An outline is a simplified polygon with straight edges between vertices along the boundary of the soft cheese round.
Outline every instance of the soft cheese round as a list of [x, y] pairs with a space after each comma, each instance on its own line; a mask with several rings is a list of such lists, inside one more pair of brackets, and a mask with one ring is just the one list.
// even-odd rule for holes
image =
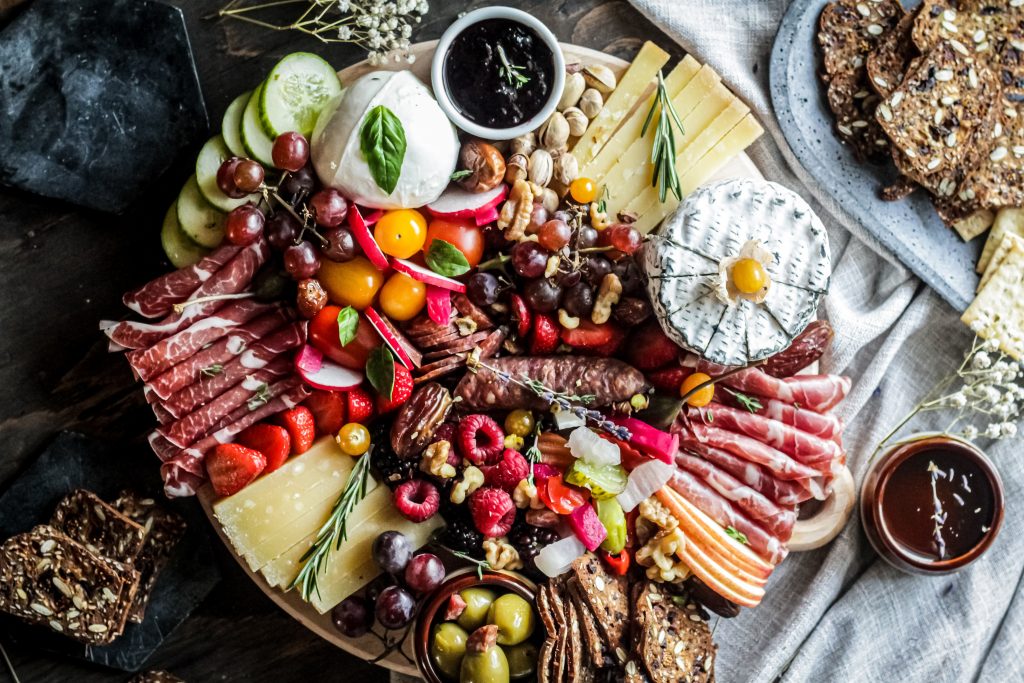
[[[327, 107], [319, 119], [311, 141], [313, 165], [322, 183], [338, 190], [360, 205], [384, 209], [421, 207], [437, 199], [448, 185], [457, 162], [459, 144], [456, 132], [426, 86], [409, 71], [377, 71], [361, 76]], [[406, 142], [406, 149], [397, 185], [389, 195], [376, 184], [361, 150], [359, 133], [366, 114], [377, 105], [383, 105], [396, 115], [403, 125]]]
[[[704, 186], [688, 196], [644, 246], [642, 257], [648, 280], [648, 290], [656, 314], [665, 333], [680, 345], [720, 365], [740, 366], [772, 356], [787, 347], [815, 317], [821, 297], [828, 289], [831, 270], [828, 235], [820, 220], [800, 196], [777, 183], [747, 179], [733, 179]], [[756, 242], [771, 255], [764, 267], [771, 281], [766, 294], [759, 303], [749, 299], [722, 300], [720, 263], [736, 257], [749, 242]]]

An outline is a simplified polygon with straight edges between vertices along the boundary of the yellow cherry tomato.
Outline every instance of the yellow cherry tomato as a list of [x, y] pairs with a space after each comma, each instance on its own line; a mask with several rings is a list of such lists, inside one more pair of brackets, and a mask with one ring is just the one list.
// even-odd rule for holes
[[422, 249], [426, 238], [427, 222], [421, 213], [412, 209], [399, 209], [386, 212], [377, 223], [374, 230], [374, 237], [381, 249], [384, 253], [397, 258], [409, 258]]
[[744, 258], [735, 263], [731, 272], [731, 278], [736, 289], [743, 293], [753, 294], [761, 290], [768, 283], [768, 276], [764, 268], [758, 260], [750, 258]]
[[412, 319], [423, 309], [426, 303], [426, 285], [405, 274], [396, 272], [389, 278], [380, 291], [380, 307], [387, 316], [393, 320], [404, 321]]
[[370, 435], [368, 429], [360, 423], [348, 423], [341, 428], [335, 439], [345, 454], [352, 456], [359, 456], [366, 453], [370, 445]]
[[[712, 384], [704, 387], [692, 394], [686, 399], [686, 403], [693, 407], [703, 407], [709, 404], [713, 400], [714, 394], [714, 385]], [[702, 373], [693, 373], [684, 379], [681, 385], [680, 392], [680, 396], [685, 396], [692, 390], [699, 385], [704, 383], [712, 379], [709, 375]]]
[[570, 184], [569, 192], [573, 199], [579, 203], [589, 203], [594, 201], [597, 196], [597, 187], [592, 179], [584, 177], [579, 177]]
[[370, 306], [383, 283], [383, 273], [379, 270], [364, 256], [358, 256], [342, 264], [323, 258], [317, 276], [332, 302], [340, 306], [351, 306], [358, 310], [363, 310]]

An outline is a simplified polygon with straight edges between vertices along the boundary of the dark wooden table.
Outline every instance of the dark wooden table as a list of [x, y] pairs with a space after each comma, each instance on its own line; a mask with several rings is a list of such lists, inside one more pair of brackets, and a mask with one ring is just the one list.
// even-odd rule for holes
[[[162, 217], [187, 174], [187, 158], [147, 192], [125, 216], [114, 217], [0, 188], [0, 445], [0, 485], [9, 480], [57, 430], [70, 428], [113, 440], [133, 441], [153, 427], [151, 415], [121, 356], [108, 355], [96, 321], [123, 315], [121, 293], [167, 269], [159, 245], [158, 232]], [[168, 670], [189, 681], [227, 680], [280, 682], [313, 680], [386, 681], [387, 672], [350, 656], [314, 636], [271, 603], [246, 577], [230, 556], [220, 548], [223, 582], [147, 663], [147, 668]], [[326, 45], [296, 32], [276, 32], [215, 17], [224, 0], [172, 0], [184, 9], [210, 120], [218, 123], [231, 98], [259, 82], [280, 56], [299, 49], [318, 52], [339, 69], [363, 58], [361, 50], [346, 45]], [[683, 51], [625, 1], [577, 0], [520, 0], [508, 3], [530, 11], [552, 28], [559, 38], [629, 59], [648, 38], [679, 56]], [[7, 650], [23, 683], [50, 681], [116, 681], [128, 678], [125, 674], [32, 652]], [[414, 33], [413, 40], [436, 39], [459, 13], [494, 2], [458, 2], [434, 0], [425, 20]], [[152, 452], [139, 448], [139, 467], [157, 467]], [[0, 664], [0, 681], [8, 680], [6, 669]]]

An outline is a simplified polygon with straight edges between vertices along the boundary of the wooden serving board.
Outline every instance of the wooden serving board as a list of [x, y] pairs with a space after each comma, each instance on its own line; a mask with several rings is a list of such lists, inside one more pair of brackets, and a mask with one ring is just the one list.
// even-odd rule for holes
[[[217, 534], [248, 576], [274, 602], [291, 616], [322, 638], [344, 650], [365, 660], [378, 658], [383, 646], [376, 637], [369, 635], [353, 639], [344, 636], [334, 628], [329, 614], [321, 615], [294, 591], [284, 592], [269, 586], [260, 574], [252, 572], [244, 560], [234, 552], [232, 545], [213, 515], [212, 507], [217, 498], [210, 486], [206, 485], [198, 493], [199, 501]], [[430, 84], [430, 65], [437, 40], [414, 44], [409, 51], [417, 58], [413, 64], [391, 62], [383, 66], [372, 66], [365, 60], [341, 70], [339, 76], [344, 84], [370, 72], [381, 70], [410, 70], [426, 84]], [[593, 63], [606, 66], [620, 76], [630, 64], [626, 61], [589, 48], [563, 43], [561, 46], [567, 62]], [[763, 178], [762, 174], [746, 154], [741, 153], [724, 165], [710, 180], [738, 177]], [[418, 677], [418, 668], [396, 651], [377, 663], [393, 671]], [[412, 636], [406, 640], [404, 652], [413, 660]]]

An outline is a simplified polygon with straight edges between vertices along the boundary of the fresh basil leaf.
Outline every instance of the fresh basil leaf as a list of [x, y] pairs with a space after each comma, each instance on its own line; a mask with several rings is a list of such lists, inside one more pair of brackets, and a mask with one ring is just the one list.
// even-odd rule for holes
[[469, 176], [472, 175], [472, 171], [468, 169], [463, 169], [454, 172], [451, 174], [450, 179], [452, 181], [457, 181]]
[[456, 277], [469, 271], [470, 265], [464, 254], [451, 243], [441, 239], [433, 239], [426, 255], [426, 263], [433, 271], [448, 277]]
[[370, 352], [365, 369], [367, 378], [376, 391], [387, 400], [391, 400], [393, 392], [395, 379], [395, 361], [390, 349], [383, 345]]
[[345, 306], [339, 313], [337, 319], [340, 345], [343, 347], [353, 341], [357, 334], [359, 318], [359, 313], [350, 306]]
[[383, 105], [378, 105], [369, 111], [360, 129], [360, 149], [368, 164], [372, 176], [377, 185], [388, 194], [393, 192], [399, 179], [407, 145], [403, 126], [400, 120], [393, 112]]

